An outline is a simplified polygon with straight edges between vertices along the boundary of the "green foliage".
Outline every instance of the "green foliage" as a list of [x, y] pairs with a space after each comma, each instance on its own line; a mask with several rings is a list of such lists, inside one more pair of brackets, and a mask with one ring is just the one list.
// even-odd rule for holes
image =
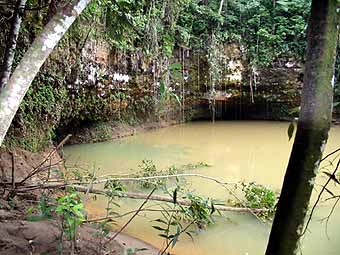
[[178, 21], [178, 31], [184, 31], [189, 34], [189, 47], [202, 48], [209, 44], [211, 31], [215, 31], [216, 37], [219, 43], [230, 42], [238, 42], [246, 48], [244, 50], [248, 60], [253, 66], [268, 66], [275, 60], [279, 58], [290, 57], [303, 58], [306, 43], [305, 35], [306, 23], [310, 8], [310, 0], [301, 1], [297, 0], [291, 1], [277, 1], [275, 5], [273, 1], [261, 1], [257, 0], [247, 1], [243, 0], [233, 1], [227, 1], [220, 16], [218, 10], [220, 1], [215, 0], [205, 4], [199, 1], [193, 0], [183, 12]]
[[84, 206], [77, 192], [72, 192], [62, 196], [58, 197], [56, 200], [57, 204], [54, 210], [55, 213], [59, 216], [61, 220], [62, 230], [66, 235], [69, 240], [74, 240], [76, 236], [77, 229], [80, 225], [85, 219], [83, 212]]
[[27, 210], [28, 215], [26, 218], [26, 220], [31, 221], [39, 221], [48, 219], [52, 219], [52, 214], [55, 208], [56, 207], [51, 205], [52, 202], [54, 202], [43, 194], [40, 198], [39, 201], [37, 208], [31, 207]]
[[180, 106], [181, 106], [181, 101], [179, 97], [176, 93], [174, 93], [172, 88], [167, 87], [164, 82], [160, 82], [160, 93], [161, 101], [163, 104], [167, 102], [171, 101], [171, 99], [174, 99], [176, 103]]
[[[137, 176], [142, 177], [150, 177], [159, 175], [161, 173], [157, 170], [156, 166], [152, 160], [143, 160], [141, 165], [137, 166], [141, 169], [140, 170], [137, 174]], [[144, 181], [140, 185], [144, 188], [150, 188], [164, 185], [164, 180], [158, 179], [154, 179], [156, 180]]]
[[251, 208], [264, 208], [268, 210], [266, 211], [261, 213], [260, 216], [266, 219], [269, 219], [273, 217], [275, 212], [275, 208], [277, 201], [277, 194], [273, 191], [262, 185], [252, 182], [248, 184], [241, 183], [243, 187], [242, 190], [244, 194], [247, 201], [245, 205]]
[[[192, 170], [205, 167], [211, 166], [203, 162], [185, 164], [180, 166], [172, 165], [160, 171], [152, 160], [143, 160], [141, 165], [138, 166], [140, 170], [137, 173], [136, 177], [146, 177], [163, 176], [180, 174], [181, 173]], [[141, 182], [141, 187], [146, 188], [158, 187], [159, 188], [166, 188], [166, 183], [167, 185], [166, 179], [162, 178], [156, 179], [158, 178], [152, 178], [154, 179], [146, 180]], [[179, 181], [178, 177], [176, 181]]]
[[85, 218], [83, 211], [84, 211], [84, 206], [78, 193], [72, 190], [68, 190], [64, 195], [61, 195], [56, 198], [51, 198], [47, 195], [43, 194], [40, 199], [37, 208], [30, 207], [27, 212], [29, 215], [25, 218], [30, 221], [38, 221], [45, 220], [56, 219], [60, 229], [60, 248], [62, 249], [63, 236], [66, 235], [67, 240], [72, 241], [72, 246], [75, 247], [76, 245], [76, 240], [77, 230], [80, 225], [84, 222]]
[[215, 211], [214, 206], [214, 202], [210, 199], [206, 199], [191, 192], [188, 192], [185, 197], [186, 198], [191, 202], [190, 206], [186, 208], [183, 208], [186, 217], [190, 219], [194, 219], [196, 224], [200, 225], [201, 226], [208, 225], [212, 223], [213, 223], [213, 218], [212, 220], [211, 216]]
[[[284, 57], [295, 57], [299, 59], [303, 58], [306, 42], [305, 35], [306, 23], [310, 8], [310, 1], [277, 1], [275, 6], [271, 1], [244, 1], [242, 0], [233, 2], [229, 8], [233, 9], [234, 11], [229, 12], [231, 16], [238, 16], [242, 18], [231, 17], [233, 27], [227, 30], [231, 31], [228, 37], [235, 38], [239, 38], [246, 47], [246, 54], [251, 63], [256, 66], [268, 66], [274, 60]], [[240, 28], [241, 30], [237, 32]]]
[[[173, 204], [165, 204], [161, 206], [162, 210], [161, 213], [162, 217], [155, 220], [157, 224], [152, 226], [155, 229], [160, 232], [159, 236], [163, 238], [165, 243], [164, 248], [161, 252], [161, 254], [165, 254], [168, 250], [173, 248], [177, 243], [181, 235], [185, 234], [193, 239], [193, 235], [196, 231], [191, 228], [195, 226], [199, 229], [214, 223], [211, 215], [216, 212], [213, 200], [204, 198], [195, 194], [192, 192], [188, 192], [182, 188], [181, 184], [177, 182], [176, 188], [167, 192], [173, 197]], [[183, 206], [177, 203], [178, 199], [186, 199], [190, 201], [190, 206]]]
[[[70, 126], [75, 127], [84, 123], [90, 123], [117, 119], [137, 123], [139, 119], [152, 117], [157, 113], [167, 112], [181, 104], [180, 87], [175, 84], [183, 81], [181, 63], [169, 64], [177, 49], [181, 47], [200, 52], [208, 53], [209, 64], [212, 83], [217, 82], [225, 65], [218, 58], [221, 54], [221, 45], [228, 43], [238, 43], [242, 55], [252, 67], [266, 67], [277, 61], [294, 58], [302, 61], [306, 43], [305, 32], [307, 19], [310, 8], [310, 0], [276, 1], [243, 0], [225, 1], [221, 14], [218, 13], [220, 0], [205, 1], [197, 0], [142, 0], [93, 0], [60, 43], [59, 47], [34, 81], [21, 106], [6, 139], [6, 145], [19, 146], [32, 151], [38, 151], [47, 146], [51, 139], [57, 138], [59, 129]], [[139, 87], [145, 84], [133, 84], [129, 82], [129, 90], [119, 88], [109, 89], [110, 78], [102, 69], [96, 70], [98, 78], [94, 84], [88, 83], [88, 75], [83, 68], [90, 63], [85, 63], [81, 53], [86, 42], [91, 39], [103, 39], [115, 48], [126, 52], [140, 52], [159, 63], [167, 60], [166, 74], [162, 73], [156, 78], [160, 85], [159, 94], [154, 82], [144, 89]], [[47, 8], [39, 12], [29, 12], [25, 18], [17, 50], [16, 59], [20, 59], [29, 44], [42, 27], [47, 13]], [[340, 94], [339, 86], [336, 82], [335, 95], [337, 102]], [[109, 137], [107, 130], [103, 130], [102, 140]], [[157, 107], [158, 104], [167, 104], [167, 108]], [[32, 4], [37, 4], [37, 0], [32, 0]], [[337, 60], [337, 71], [339, 65]]]

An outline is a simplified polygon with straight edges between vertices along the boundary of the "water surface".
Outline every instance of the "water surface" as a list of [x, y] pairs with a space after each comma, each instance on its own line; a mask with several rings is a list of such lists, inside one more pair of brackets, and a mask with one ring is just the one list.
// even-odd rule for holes
[[[196, 122], [165, 128], [110, 142], [69, 146], [65, 148], [65, 153], [68, 158], [67, 163], [70, 165], [79, 164], [90, 169], [95, 169], [97, 175], [114, 174], [126, 174], [134, 172], [144, 159], [153, 160], [160, 169], [172, 165], [179, 165], [200, 162], [208, 163], [213, 167], [191, 170], [193, 172], [215, 177], [228, 182], [256, 182], [270, 187], [276, 190], [280, 189], [287, 164], [292, 143], [288, 141], [287, 131], [288, 123], [280, 122], [231, 121], [229, 122]], [[177, 254], [186, 255], [192, 254], [199, 255], [227, 255], [259, 255], [264, 253], [270, 229], [270, 223], [263, 224], [250, 214], [227, 213], [225, 218], [216, 218], [217, 223], [201, 231], [198, 235], [194, 236], [194, 242], [188, 237], [181, 237], [173, 252]], [[323, 203], [318, 207], [309, 231], [303, 239], [302, 246], [302, 254], [313, 255], [331, 255], [340, 253], [340, 245], [338, 241], [340, 237], [340, 216], [339, 209], [335, 211], [329, 222], [326, 235], [325, 221], [320, 220], [328, 215], [332, 204]], [[160, 247], [163, 241], [157, 236], [158, 232], [152, 228], [152, 220], [157, 219], [160, 215], [143, 213], [126, 229], [127, 233]], [[197, 178], [189, 178], [187, 187], [204, 196], [219, 199], [225, 199], [229, 196], [226, 190], [212, 182]], [[326, 148], [326, 153], [340, 147], [340, 127], [334, 127], [331, 131], [329, 142]], [[107, 205], [103, 199], [89, 202], [88, 209], [92, 215], [101, 215]], [[142, 201], [121, 200], [120, 212], [137, 209]], [[325, 181], [326, 177], [320, 176], [316, 182], [321, 184]], [[123, 224], [128, 218], [124, 218], [119, 224]], [[149, 205], [155, 204], [151, 201]]]

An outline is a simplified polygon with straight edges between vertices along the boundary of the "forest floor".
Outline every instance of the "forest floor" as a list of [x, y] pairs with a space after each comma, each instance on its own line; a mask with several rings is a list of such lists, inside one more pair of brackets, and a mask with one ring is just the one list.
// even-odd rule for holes
[[[53, 219], [33, 221], [28, 219], [30, 208], [37, 208], [43, 190], [37, 189], [27, 192], [11, 195], [10, 189], [14, 175], [14, 183], [17, 185], [39, 165], [44, 169], [49, 169], [51, 176], [55, 175], [59, 171], [63, 171], [63, 161], [60, 157], [57, 152], [50, 155], [54, 148], [50, 148], [40, 153], [32, 153], [19, 149], [10, 150], [0, 148], [0, 180], [2, 188], [2, 194], [0, 198], [0, 255], [23, 254], [60, 254], [60, 240], [61, 233], [60, 222], [53, 217]], [[105, 246], [101, 245], [103, 243], [115, 233], [111, 232], [107, 237], [102, 238], [98, 237], [99, 230], [89, 224], [82, 224], [78, 231], [75, 254], [111, 254], [122, 255], [126, 254], [147, 255], [158, 254], [158, 250], [154, 247], [142, 241], [124, 234], [120, 234], [115, 240], [111, 241]], [[27, 180], [27, 184], [39, 182], [44, 182], [47, 173], [41, 173]], [[62, 254], [71, 254], [71, 242], [63, 238], [63, 243]], [[51, 191], [50, 196], [57, 195]], [[146, 248], [146, 250], [139, 251], [137, 250]], [[49, 160], [45, 161], [48, 156]]]

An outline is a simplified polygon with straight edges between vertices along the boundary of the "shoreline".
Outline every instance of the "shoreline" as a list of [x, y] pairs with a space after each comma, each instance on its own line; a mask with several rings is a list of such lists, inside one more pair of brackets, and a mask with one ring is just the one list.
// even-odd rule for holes
[[170, 120], [166, 121], [162, 120], [163, 121], [144, 122], [140, 124], [134, 125], [130, 125], [119, 121], [98, 123], [89, 127], [78, 128], [75, 133], [71, 132], [71, 136], [65, 145], [85, 144], [89, 144], [94, 143], [111, 141], [122, 138], [132, 136], [154, 130], [182, 124], [179, 120]]

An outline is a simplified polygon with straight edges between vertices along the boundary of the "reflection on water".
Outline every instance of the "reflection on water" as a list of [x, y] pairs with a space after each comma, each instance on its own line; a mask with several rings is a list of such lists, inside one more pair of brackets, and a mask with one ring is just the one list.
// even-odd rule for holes
[[[94, 144], [68, 146], [64, 151], [69, 158], [67, 163], [87, 165], [90, 169], [97, 169], [97, 175], [117, 173], [122, 174], [134, 172], [143, 159], [153, 160], [160, 169], [172, 165], [177, 165], [200, 162], [209, 163], [212, 167], [193, 170], [194, 172], [216, 177], [228, 182], [251, 181], [266, 185], [278, 190], [281, 185], [288, 160], [292, 142], [288, 142], [287, 131], [288, 123], [280, 122], [236, 122], [218, 122], [214, 124], [207, 122], [196, 122], [162, 129], [110, 142]], [[270, 229], [270, 223], [262, 224], [251, 214], [241, 214], [227, 213], [225, 218], [216, 218], [217, 224], [210, 226], [194, 237], [194, 242], [188, 237], [182, 237], [174, 250], [175, 254], [215, 255], [255, 255], [264, 254], [266, 244]], [[340, 214], [338, 209], [328, 223], [327, 236], [325, 232], [325, 222], [320, 220], [327, 216], [330, 209], [331, 204], [322, 204], [318, 208], [309, 232], [303, 239], [302, 248], [303, 254], [314, 255], [331, 255], [340, 253], [340, 245], [337, 241], [340, 237]], [[129, 227], [126, 232], [140, 238], [157, 246], [161, 247], [162, 241], [158, 236], [156, 231], [152, 229], [150, 221], [158, 218], [157, 214], [148, 213], [140, 215]], [[224, 200], [227, 196], [226, 191], [214, 183], [209, 181], [191, 177], [188, 181], [188, 187], [202, 195]], [[331, 132], [330, 139], [326, 149], [326, 154], [340, 146], [340, 127], [334, 127]], [[88, 204], [89, 212], [94, 215], [100, 215], [106, 206], [105, 201], [99, 199]], [[122, 200], [120, 212], [137, 208], [142, 201]], [[321, 176], [317, 179], [320, 184], [324, 182], [325, 178]], [[155, 203], [149, 201], [148, 206]]]

